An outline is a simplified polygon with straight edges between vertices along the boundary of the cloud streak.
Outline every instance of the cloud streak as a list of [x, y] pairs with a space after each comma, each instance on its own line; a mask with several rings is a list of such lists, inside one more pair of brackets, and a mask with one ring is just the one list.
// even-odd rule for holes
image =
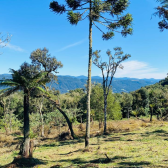
[[66, 49], [74, 47], [83, 43], [85, 40], [81, 40], [81, 41], [74, 43], [73, 43], [62, 48], [57, 51], [58, 52], [66, 50]]
[[[136, 78], [141, 79], [145, 78], [150, 79], [150, 78], [159, 79], [164, 79], [167, 75], [167, 71], [166, 71], [161, 72], [156, 68], [151, 67], [148, 63], [144, 62], [136, 61], [137, 60], [134, 60], [130, 61], [124, 62], [121, 64], [125, 67], [122, 69], [120, 69], [118, 68], [114, 77], [121, 77], [119, 78], [123, 77]], [[101, 77], [101, 74], [100, 75]]]
[[7, 46], [5, 47], [16, 51], [22, 52], [26, 51], [25, 50], [18, 46], [14, 45], [13, 45], [9, 43], [10, 44], [5, 45]]
[[136, 61], [128, 61], [121, 64], [125, 67], [124, 68], [123, 70], [118, 68], [116, 73], [115, 76], [116, 77], [123, 77], [138, 78], [140, 79], [145, 78], [149, 78], [162, 79], [166, 77], [167, 72], [158, 72], [160, 71], [156, 68], [151, 67], [151, 66], [144, 62]]

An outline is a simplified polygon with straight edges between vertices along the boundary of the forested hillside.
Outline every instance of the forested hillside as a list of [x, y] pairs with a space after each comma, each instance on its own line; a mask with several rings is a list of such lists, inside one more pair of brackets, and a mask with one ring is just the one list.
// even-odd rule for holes
[[[141, 88], [145, 86], [154, 84], [160, 80], [158, 79], [144, 79], [126, 78], [114, 78], [113, 82], [112, 83], [113, 91], [114, 93], [129, 92], [134, 91]], [[87, 81], [86, 77], [82, 76], [83, 77], [63, 76], [58, 76], [58, 85], [56, 84], [54, 84], [51, 86], [58, 90], [62, 93], [65, 93], [69, 91], [67, 90], [73, 90], [79, 88], [85, 88], [86, 82]], [[102, 85], [102, 78], [100, 77], [92, 77], [92, 83], [101, 83]]]
[[[160, 80], [158, 79], [145, 79], [127, 78], [114, 78], [112, 84], [114, 93], [129, 92], [134, 91], [141, 88], [145, 86], [154, 84]], [[73, 89], [81, 88], [85, 89], [86, 81], [87, 81], [87, 77], [83, 76], [73, 77], [75, 76], [58, 76], [57, 78], [58, 80], [56, 84], [56, 82], [48, 84], [46, 84], [50, 87], [60, 91], [60, 93], [66, 93], [70, 90], [75, 90]], [[93, 76], [92, 79], [92, 83], [101, 83], [102, 85], [102, 78], [98, 76]], [[6, 78], [7, 79], [11, 78], [11, 75], [7, 74], [1, 74], [0, 77], [0, 79]], [[2, 89], [1, 85], [0, 88]]]

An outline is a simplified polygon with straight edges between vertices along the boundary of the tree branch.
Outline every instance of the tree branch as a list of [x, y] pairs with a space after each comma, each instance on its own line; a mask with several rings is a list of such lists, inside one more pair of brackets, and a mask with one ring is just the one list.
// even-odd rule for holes
[[96, 26], [98, 30], [99, 30], [104, 34], [105, 34], [94, 22], [93, 20], [93, 24], [95, 25], [95, 28]]
[[107, 25], [106, 25], [100, 21], [95, 21], [110, 29], [115, 32], [120, 33], [122, 33], [113, 29]]

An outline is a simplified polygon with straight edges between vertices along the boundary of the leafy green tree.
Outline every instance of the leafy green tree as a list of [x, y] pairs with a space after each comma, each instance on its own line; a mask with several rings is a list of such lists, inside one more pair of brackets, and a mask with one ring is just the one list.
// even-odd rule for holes
[[114, 47], [115, 53], [113, 57], [110, 50], [107, 50], [107, 52], [106, 52], [109, 58], [109, 63], [101, 61], [101, 56], [99, 55], [100, 51], [96, 50], [97, 51], [93, 52], [93, 63], [99, 68], [100, 68], [102, 73], [103, 79], [104, 103], [104, 134], [106, 133], [106, 129], [107, 111], [107, 97], [109, 93], [109, 92], [112, 82], [114, 76], [118, 67], [122, 69], [123, 68], [121, 64], [121, 62], [122, 62], [130, 57], [130, 55], [128, 54], [123, 55], [123, 52], [121, 48], [119, 47], [115, 48]]
[[138, 115], [148, 115], [149, 109], [149, 93], [147, 89], [146, 88], [142, 88], [138, 90], [131, 93], [133, 97], [133, 110], [138, 112]]
[[100, 126], [103, 120], [103, 98], [104, 100], [103, 95], [103, 90], [101, 84], [94, 84], [96, 85], [92, 85], [91, 98], [91, 111], [95, 112], [91, 115], [94, 115], [95, 119], [99, 121], [99, 126]]
[[[94, 84], [96, 85], [92, 85], [91, 100], [91, 110], [95, 111], [94, 112], [94, 115], [95, 119], [99, 121], [99, 125], [101, 125], [101, 124], [104, 119], [104, 97], [103, 92], [104, 94], [103, 88], [101, 84]], [[120, 119], [122, 118], [121, 109], [119, 102], [115, 101], [115, 97], [113, 96], [111, 88], [110, 87], [109, 95], [108, 93], [107, 100], [107, 119], [111, 119], [115, 120]]]
[[[90, 129], [90, 104], [91, 84], [91, 76], [92, 54], [92, 27], [93, 25], [100, 30], [102, 34], [102, 39], [107, 40], [113, 37], [116, 32], [121, 33], [124, 37], [128, 34], [132, 34], [132, 30], [131, 25], [133, 19], [132, 18], [131, 14], [123, 14], [124, 12], [127, 8], [129, 4], [129, 0], [74, 0], [66, 0], [66, 6], [65, 4], [61, 5], [56, 1], [52, 1], [50, 4], [50, 9], [54, 12], [58, 14], [62, 14], [67, 12], [67, 17], [70, 24], [77, 25], [79, 21], [81, 21], [87, 18], [89, 18], [89, 54], [88, 71], [87, 92], [87, 121], [86, 128], [85, 147], [89, 147]], [[108, 29], [108, 30], [105, 34], [105, 31], [100, 28], [99, 25], [104, 27]], [[109, 13], [111, 17], [112, 18], [107, 18], [107, 13]]]
[[159, 28], [162, 32], [164, 29], [168, 29], [168, 0], [158, 0], [156, 1], [160, 2], [161, 6], [159, 6], [155, 9], [158, 11], [153, 14], [158, 16], [160, 16], [158, 17], [162, 20], [158, 23], [159, 27]]
[[124, 112], [126, 109], [127, 115], [128, 120], [130, 117], [130, 112], [132, 111], [133, 97], [130, 93], [122, 93], [122, 104], [121, 102]]
[[118, 120], [122, 119], [122, 115], [120, 103], [116, 100], [112, 92], [112, 89], [110, 89], [107, 99], [107, 119]]
[[52, 82], [52, 80], [56, 80], [57, 79], [56, 74], [58, 73], [58, 69], [63, 67], [62, 63], [55, 58], [56, 57], [51, 57], [51, 54], [49, 54], [49, 50], [48, 49], [44, 47], [43, 49], [37, 48], [39, 49], [37, 49], [31, 53], [30, 58], [32, 60], [32, 64], [35, 66], [39, 67], [41, 71], [47, 72], [47, 76], [51, 77], [50, 78], [50, 82]]
[[149, 97], [150, 101], [149, 105], [150, 109], [150, 121], [152, 121], [152, 116], [153, 118], [154, 109], [156, 112], [156, 109], [158, 101], [156, 94], [156, 92], [152, 90], [151, 92], [150, 90]]

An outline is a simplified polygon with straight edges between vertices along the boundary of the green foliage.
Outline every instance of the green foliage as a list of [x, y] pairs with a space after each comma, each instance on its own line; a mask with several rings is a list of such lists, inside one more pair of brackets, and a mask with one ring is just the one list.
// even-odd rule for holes
[[4, 114], [3, 113], [3, 107], [0, 106], [0, 119], [2, 119]]
[[121, 0], [115, 1], [117, 0], [113, 1], [115, 0], [106, 0], [109, 2], [115, 2], [113, 4], [113, 8], [111, 12], [111, 14], [121, 15], [119, 14], [123, 13], [124, 10], [126, 10], [129, 4], [129, 1], [127, 0]]
[[109, 40], [110, 39], [115, 35], [114, 32], [106, 32], [108, 33], [104, 33], [102, 36], [103, 40]]
[[162, 19], [159, 23], [158, 21], [159, 28], [162, 32], [164, 29], [168, 29], [168, 1], [166, 0], [158, 0], [159, 3], [160, 1], [161, 6], [159, 6], [156, 8], [156, 12], [154, 14], [155, 16], [159, 16], [160, 19]]
[[[104, 120], [104, 110], [103, 112], [104, 107], [104, 103], [103, 88], [101, 84], [95, 84], [97, 85], [93, 85], [92, 89], [91, 98], [91, 109], [94, 110], [94, 118], [99, 121], [102, 120]], [[110, 90], [110, 91], [107, 98], [107, 118], [110, 119], [114, 120], [118, 120], [122, 118], [121, 108], [120, 105], [115, 99], [112, 93], [112, 90]]]
[[134, 92], [132, 92], [133, 100], [133, 110], [135, 110], [139, 112], [139, 115], [148, 115], [149, 107], [149, 100], [150, 102], [149, 97], [149, 92], [146, 88], [142, 88]]
[[[111, 39], [114, 35], [117, 32], [123, 35], [124, 37], [128, 35], [128, 34], [132, 34], [132, 30], [133, 31], [131, 27], [132, 23], [132, 18], [131, 14], [127, 13], [128, 14], [124, 14], [124, 11], [128, 8], [129, 4], [129, 0], [105, 0], [107, 1], [99, 0], [93, 0], [89, 1], [81, 0], [65, 0], [67, 6], [65, 5], [59, 5], [57, 1], [54, 1], [50, 3], [50, 8], [53, 12], [58, 14], [62, 14], [67, 11], [67, 17], [69, 22], [74, 25], [78, 24], [78, 22], [83, 20], [88, 17], [89, 17], [92, 23], [100, 30], [102, 34], [102, 38], [105, 40]], [[108, 30], [105, 34], [104, 30], [99, 27], [99, 25], [103, 25], [103, 26], [108, 28]], [[110, 13], [111, 18], [107, 17], [106, 13]], [[120, 31], [116, 31], [116, 29], [120, 29]], [[76, 12], [73, 11], [78, 11]]]
[[35, 128], [36, 126], [36, 128], [40, 126], [41, 125], [40, 122], [40, 114], [37, 112], [35, 113], [30, 114], [30, 126], [31, 128]]
[[94, 21], [98, 21], [100, 17], [100, 12], [102, 11], [103, 3], [101, 0], [94, 0], [92, 3], [92, 18]]
[[59, 5], [58, 2], [54, 1], [50, 3], [50, 9], [55, 12], [59, 14], [61, 14], [65, 12], [66, 11], [65, 6], [66, 5]]
[[72, 108], [77, 109], [80, 105], [80, 100], [85, 93], [84, 94], [84, 89], [78, 89], [80, 88], [73, 90], [68, 91], [70, 92], [65, 94], [60, 95], [60, 103], [63, 109], [68, 109]]
[[102, 120], [103, 120], [104, 113], [103, 111], [104, 107], [104, 103], [103, 90], [102, 86], [99, 84], [94, 85], [92, 86], [91, 97], [91, 111], [94, 118], [99, 121]]
[[137, 117], [139, 115], [139, 111], [136, 111], [134, 110], [130, 113], [134, 116]]
[[47, 113], [43, 115], [45, 124], [47, 125], [50, 124], [54, 124], [52, 125], [57, 126], [61, 124], [62, 125], [66, 123], [65, 119], [61, 113], [57, 110], [55, 110], [55, 111]]
[[73, 11], [74, 10], [78, 8], [78, 6], [79, 8], [81, 4], [81, 0], [66, 0], [67, 3], [70, 9], [71, 7]]
[[73, 11], [69, 11], [67, 17], [70, 23], [76, 25], [77, 25], [79, 21], [81, 18], [81, 16], [79, 12], [74, 13]]
[[4, 127], [9, 129], [10, 127], [10, 120], [11, 122], [11, 129], [14, 130], [20, 129], [20, 127], [21, 127], [23, 123], [17, 118], [19, 117], [14, 114], [8, 114], [10, 113], [6, 114], [6, 117], [4, 117], [1, 119], [0, 120], [0, 128], [4, 128]]
[[38, 67], [38, 70], [42, 72], [43, 71], [48, 75], [45, 75], [45, 79], [43, 79], [45, 84], [57, 79], [56, 74], [58, 70], [58, 69], [63, 67], [62, 63], [55, 58], [56, 57], [51, 57], [51, 54], [49, 54], [49, 50], [48, 49], [44, 47], [43, 49], [39, 49], [39, 48], [32, 52], [30, 56], [30, 58], [32, 61], [33, 66]]
[[29, 135], [30, 139], [32, 139], [38, 137], [38, 133], [37, 132], [35, 133], [31, 127], [30, 130]]

